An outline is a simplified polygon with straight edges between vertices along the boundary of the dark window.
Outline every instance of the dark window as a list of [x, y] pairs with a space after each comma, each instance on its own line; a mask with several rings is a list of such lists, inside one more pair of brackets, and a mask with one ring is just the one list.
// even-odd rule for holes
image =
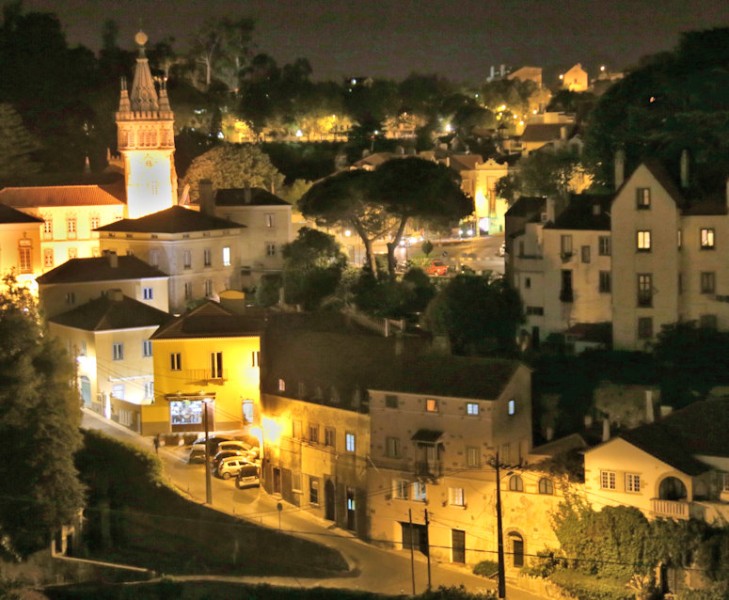
[[702, 294], [711, 294], [715, 293], [715, 272], [700, 272], [700, 289]]
[[563, 302], [573, 302], [572, 274], [572, 270], [561, 270], [561, 288], [559, 300]]
[[638, 339], [651, 339], [653, 336], [653, 319], [649, 317], [642, 317], [638, 319]]
[[544, 315], [544, 311], [543, 307], [537, 306], [527, 306], [526, 309], [526, 315], [542, 316]]
[[546, 494], [550, 495], [554, 493], [553, 485], [553, 481], [548, 478], [541, 478], [539, 481], [539, 494]]
[[652, 278], [652, 274], [637, 274], [637, 281], [638, 290], [637, 297], [637, 305], [640, 307], [648, 307], [652, 306], [652, 297], [653, 293]]
[[590, 246], [582, 246], [581, 249], [581, 261], [584, 263], [590, 263], [591, 261], [591, 250]]
[[598, 243], [598, 252], [600, 256], [611, 256], [611, 238], [608, 236], [599, 236]]
[[513, 475], [509, 480], [509, 490], [514, 491], [523, 492], [524, 490], [523, 481], [520, 475]]
[[398, 408], [398, 396], [389, 394], [385, 396], [385, 406], [388, 408]]
[[599, 271], [599, 293], [611, 293], [611, 271]]
[[651, 192], [650, 188], [638, 188], [636, 191], [636, 208], [639, 210], [646, 210], [650, 208], [651, 204]]

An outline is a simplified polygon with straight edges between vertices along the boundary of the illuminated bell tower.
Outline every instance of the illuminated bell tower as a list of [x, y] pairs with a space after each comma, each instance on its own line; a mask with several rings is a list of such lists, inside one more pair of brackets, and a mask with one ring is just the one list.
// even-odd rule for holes
[[165, 82], [161, 83], [158, 96], [145, 53], [147, 35], [140, 31], [134, 37], [139, 49], [131, 90], [127, 90], [126, 80], [122, 79], [119, 107], [116, 117], [118, 133], [118, 149], [123, 158], [127, 197], [126, 218], [138, 218], [177, 205], [177, 179], [173, 160], [174, 148], [174, 115], [170, 107]]

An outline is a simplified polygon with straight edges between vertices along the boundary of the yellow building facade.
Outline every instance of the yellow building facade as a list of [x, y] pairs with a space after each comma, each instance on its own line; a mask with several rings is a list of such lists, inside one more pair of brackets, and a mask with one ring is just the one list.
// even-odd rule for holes
[[214, 302], [208, 302], [175, 319], [152, 336], [154, 375], [154, 402], [142, 409], [142, 435], [151, 435], [163, 432], [202, 432], [204, 428], [205, 405], [208, 406], [208, 427], [210, 431], [235, 430], [259, 424], [260, 415], [260, 341], [261, 321], [255, 317], [232, 313]]

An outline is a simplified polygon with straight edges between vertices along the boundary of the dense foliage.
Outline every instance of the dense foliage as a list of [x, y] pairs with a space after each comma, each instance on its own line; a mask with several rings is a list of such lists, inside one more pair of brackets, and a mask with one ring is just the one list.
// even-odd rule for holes
[[5, 446], [4, 458], [0, 463], [0, 478], [3, 488], [0, 498], [0, 554], [10, 558], [21, 558], [46, 546], [54, 530], [73, 522], [83, 503], [83, 492], [74, 467], [73, 456], [79, 445], [80, 401], [74, 382], [74, 371], [72, 362], [56, 340], [46, 335], [42, 328], [33, 297], [25, 288], [17, 288], [11, 278], [6, 280], [7, 288], [0, 296], [0, 435]]

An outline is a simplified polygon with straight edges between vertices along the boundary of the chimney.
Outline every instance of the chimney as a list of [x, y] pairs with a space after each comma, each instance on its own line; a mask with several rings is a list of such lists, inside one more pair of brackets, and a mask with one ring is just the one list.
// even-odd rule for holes
[[625, 154], [624, 150], [620, 149], [616, 151], [614, 161], [614, 187], [616, 191], [623, 183], [625, 175]]
[[556, 203], [555, 199], [550, 197], [546, 199], [546, 221], [554, 223], [556, 216], [556, 212], [555, 208]]
[[114, 269], [118, 268], [118, 255], [114, 252], [108, 252], [107, 254], [109, 262], [110, 267]]
[[606, 442], [609, 441], [610, 437], [610, 424], [609, 420], [606, 416], [603, 420], [602, 442]]
[[592, 212], [593, 216], [600, 216], [601, 212], [601, 207], [599, 203], [600, 202], [595, 202], [592, 208]]
[[214, 210], [215, 206], [213, 186], [212, 181], [208, 179], [203, 179], [199, 181], [199, 204], [201, 213], [210, 216], [214, 216]]
[[243, 192], [244, 198], [244, 203], [247, 204], [251, 204], [252, 198], [252, 191], [249, 185], [245, 185]]
[[562, 141], [566, 141], [567, 139], [567, 127], [565, 126], [561, 126], [560, 129], [560, 140]]
[[645, 394], [646, 412], [646, 423], [653, 423], [655, 420], [653, 401], [653, 394], [652, 390], [646, 390]]
[[681, 153], [680, 162], [680, 178], [681, 188], [685, 190], [689, 188], [689, 156], [688, 152], [685, 148]]

